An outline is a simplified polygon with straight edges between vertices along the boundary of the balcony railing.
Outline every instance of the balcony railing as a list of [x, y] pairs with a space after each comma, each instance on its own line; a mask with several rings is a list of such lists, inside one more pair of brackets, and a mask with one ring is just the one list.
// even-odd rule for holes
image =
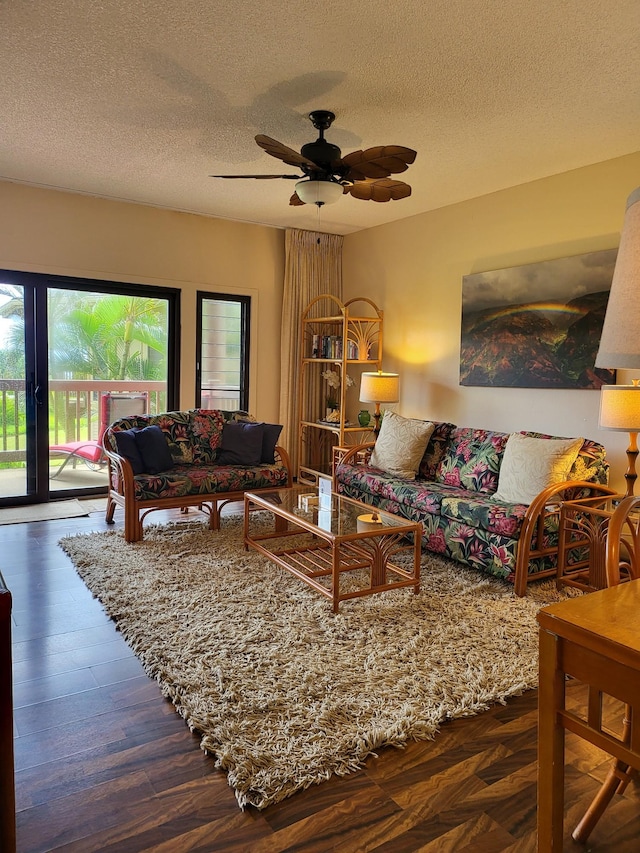
[[[49, 445], [60, 445], [71, 441], [98, 440], [100, 432], [100, 397], [107, 392], [146, 393], [148, 397], [148, 412], [154, 414], [166, 410], [166, 383], [161, 381], [49, 380]], [[24, 380], [0, 379], [0, 462], [20, 462], [26, 460], [26, 390]]]

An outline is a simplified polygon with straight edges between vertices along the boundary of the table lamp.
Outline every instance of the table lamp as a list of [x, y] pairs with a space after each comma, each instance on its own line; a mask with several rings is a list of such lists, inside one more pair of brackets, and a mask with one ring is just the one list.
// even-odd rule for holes
[[381, 415], [380, 408], [381, 403], [394, 403], [399, 401], [399, 375], [395, 373], [385, 373], [379, 370], [377, 373], [365, 372], [361, 374], [361, 381], [359, 398], [361, 402], [375, 403], [375, 410], [374, 414], [375, 424], [374, 431], [377, 436], [379, 432]]
[[[623, 225], [598, 353], [595, 362], [596, 367], [615, 369], [629, 369], [640, 368], [640, 186], [628, 196]], [[640, 388], [636, 379], [632, 386], [617, 385], [603, 386], [601, 390], [600, 427], [629, 432], [630, 442], [627, 452], [628, 466], [625, 478], [627, 485], [626, 497], [633, 495], [635, 481], [637, 477], [635, 466], [638, 453], [637, 433], [640, 428]]]
[[634, 485], [637, 478], [636, 467], [636, 461], [638, 454], [637, 435], [640, 425], [640, 380], [634, 380], [632, 385], [606, 385], [601, 388], [599, 426], [606, 429], [628, 432], [630, 441], [627, 451], [628, 466], [625, 474], [626, 488], [625, 496], [632, 496], [634, 492]]

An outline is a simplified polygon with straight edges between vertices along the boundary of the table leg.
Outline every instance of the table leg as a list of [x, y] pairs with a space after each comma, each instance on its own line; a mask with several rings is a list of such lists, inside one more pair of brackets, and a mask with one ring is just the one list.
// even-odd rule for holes
[[563, 850], [564, 816], [564, 729], [559, 720], [559, 711], [565, 708], [565, 678], [560, 666], [559, 649], [560, 641], [558, 637], [541, 629], [539, 636], [539, 662], [538, 753], [538, 813], [537, 817], [538, 853], [559, 853]]
[[244, 498], [244, 509], [243, 530], [243, 534], [244, 548], [246, 552], [249, 549], [248, 542], [249, 523], [250, 501], [245, 493]]
[[275, 515], [275, 532], [283, 532], [287, 531], [289, 526], [287, 520], [279, 515]]
[[340, 573], [340, 545], [335, 543], [332, 546], [332, 592], [333, 612], [338, 614], [339, 608]]

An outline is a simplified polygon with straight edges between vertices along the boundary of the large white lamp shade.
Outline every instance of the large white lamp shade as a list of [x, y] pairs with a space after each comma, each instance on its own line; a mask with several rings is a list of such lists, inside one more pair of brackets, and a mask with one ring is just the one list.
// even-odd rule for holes
[[627, 369], [640, 368], [640, 186], [628, 197], [626, 210], [598, 354], [595, 363], [596, 367], [612, 369]]

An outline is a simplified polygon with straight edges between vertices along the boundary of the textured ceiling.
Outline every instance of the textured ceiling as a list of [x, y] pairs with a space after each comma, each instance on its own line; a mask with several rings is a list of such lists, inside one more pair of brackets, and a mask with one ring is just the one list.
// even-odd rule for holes
[[[281, 0], [277, 4], [250, 0], [51, 0], [41, 3], [7, 0], [0, 6], [0, 176], [8, 180], [238, 220], [346, 234], [504, 188], [636, 151], [640, 148], [640, 0], [376, 0]], [[345, 197], [319, 212], [313, 206], [289, 207], [294, 181], [226, 181], [211, 179], [209, 174], [289, 173], [293, 170], [263, 152], [254, 141], [256, 133], [265, 133], [296, 149], [317, 136], [306, 116], [311, 109], [332, 109], [338, 117], [326, 137], [346, 152], [391, 143], [417, 149], [417, 160], [402, 177], [413, 186], [412, 198], [382, 204]]]

